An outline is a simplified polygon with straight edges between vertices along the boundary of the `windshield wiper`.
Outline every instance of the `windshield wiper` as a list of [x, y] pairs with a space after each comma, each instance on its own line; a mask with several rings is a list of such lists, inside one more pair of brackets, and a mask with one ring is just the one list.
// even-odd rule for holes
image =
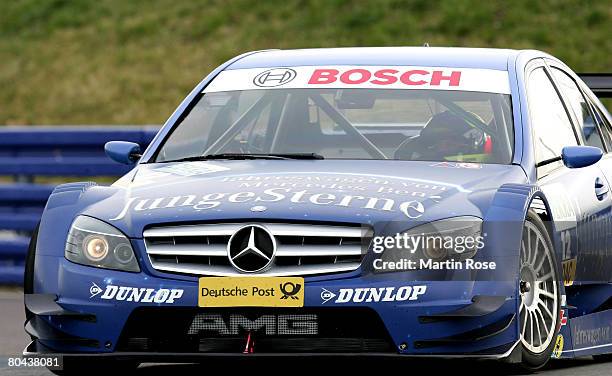
[[192, 156], [173, 160], [159, 161], [160, 163], [181, 162], [215, 160], [223, 159], [236, 160], [253, 160], [257, 159], [274, 160], [320, 160], [325, 158], [321, 155], [316, 153], [268, 153], [264, 154], [234, 153], [220, 153], [218, 154], [212, 154], [197, 156]]

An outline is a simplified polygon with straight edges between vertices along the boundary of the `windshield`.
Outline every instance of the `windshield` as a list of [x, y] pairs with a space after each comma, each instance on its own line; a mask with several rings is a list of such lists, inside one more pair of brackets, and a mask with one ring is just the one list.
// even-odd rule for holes
[[291, 154], [314, 153], [326, 159], [385, 159], [431, 161], [450, 161], [507, 164], [511, 161], [513, 149], [513, 129], [509, 94], [454, 90], [425, 90], [350, 88], [275, 88], [205, 92], [167, 138], [157, 155], [156, 162], [163, 162], [222, 154]]

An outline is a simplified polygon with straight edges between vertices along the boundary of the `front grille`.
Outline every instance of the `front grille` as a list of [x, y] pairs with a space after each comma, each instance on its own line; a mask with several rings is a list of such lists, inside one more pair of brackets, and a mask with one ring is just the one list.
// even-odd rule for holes
[[[351, 271], [359, 268], [367, 247], [367, 240], [370, 236], [369, 231], [359, 226], [344, 226], [309, 224], [265, 223], [248, 223], [264, 227], [274, 236], [277, 246], [276, 253], [271, 266], [258, 274], [273, 276], [304, 275], [311, 275]], [[229, 263], [227, 245], [230, 237], [247, 223], [222, 223], [156, 227], [144, 231], [145, 246], [152, 265], [157, 270], [168, 272], [195, 275], [225, 276], [241, 274]]]
[[[254, 340], [254, 353], [395, 353], [395, 348], [381, 319], [372, 309], [363, 307], [282, 309], [276, 308], [230, 308], [222, 310], [175, 307], [141, 307], [134, 310], [125, 326], [118, 345], [118, 351], [173, 353], [240, 353], [244, 351], [249, 327]], [[291, 334], [281, 327], [281, 318], [286, 316], [306, 318], [310, 320], [316, 319], [316, 330]], [[202, 326], [202, 315], [208, 316], [215, 315], [221, 318], [221, 324]], [[238, 317], [241, 324], [237, 326], [233, 325], [232, 317]], [[247, 323], [256, 323], [257, 330]], [[303, 328], [300, 324], [294, 328]]]

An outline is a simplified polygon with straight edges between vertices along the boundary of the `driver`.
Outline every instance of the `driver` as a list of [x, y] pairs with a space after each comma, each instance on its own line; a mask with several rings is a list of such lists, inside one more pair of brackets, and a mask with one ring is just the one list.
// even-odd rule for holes
[[403, 142], [397, 149], [395, 153], [395, 159], [438, 161], [475, 161], [478, 155], [482, 160], [482, 155], [490, 152], [490, 138], [482, 131], [472, 126], [463, 118], [448, 111], [444, 111], [433, 116], [421, 131], [419, 136], [411, 138]]

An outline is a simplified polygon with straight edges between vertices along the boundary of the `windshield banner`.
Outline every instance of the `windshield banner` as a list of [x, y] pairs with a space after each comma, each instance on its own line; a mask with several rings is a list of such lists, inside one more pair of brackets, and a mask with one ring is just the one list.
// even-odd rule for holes
[[223, 71], [204, 89], [204, 93], [264, 89], [342, 88], [391, 89], [419, 89], [450, 90], [510, 94], [510, 89], [507, 71], [484, 69], [434, 67], [396, 66], [302, 66], [297, 67], [238, 69]]

